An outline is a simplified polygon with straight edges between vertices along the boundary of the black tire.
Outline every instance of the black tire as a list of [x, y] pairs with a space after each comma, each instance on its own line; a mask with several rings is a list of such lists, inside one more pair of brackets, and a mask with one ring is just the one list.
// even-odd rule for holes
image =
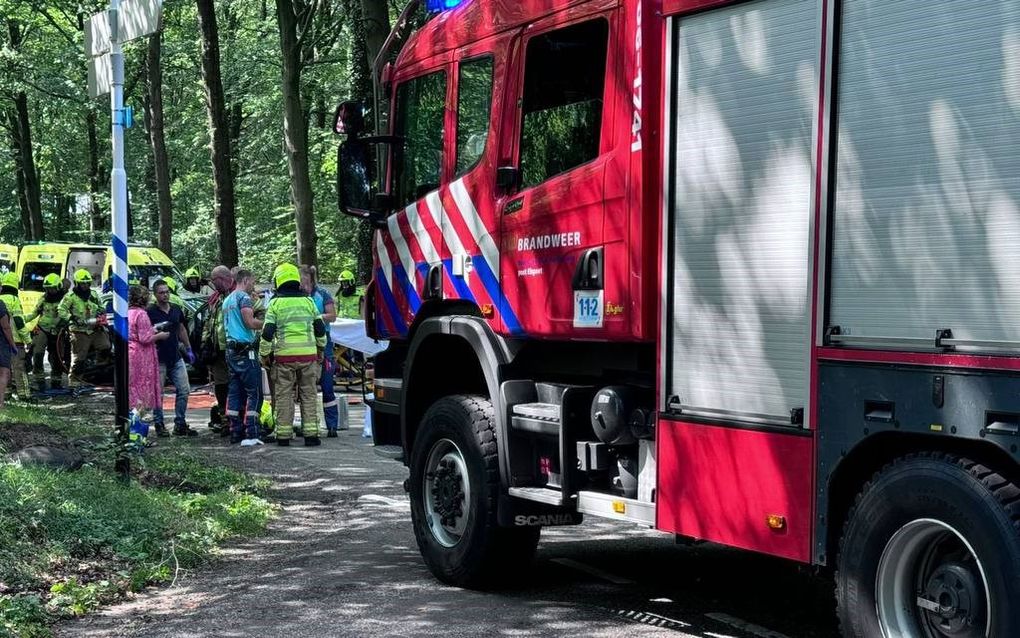
[[[933, 453], [913, 455], [894, 461], [875, 475], [859, 494], [845, 526], [841, 540], [836, 579], [837, 608], [842, 634], [849, 638], [874, 638], [889, 634], [927, 638], [949, 636], [1020, 636], [1020, 613], [1015, 602], [1020, 599], [1020, 487], [982, 464], [950, 455]], [[922, 608], [945, 595], [945, 616]]]
[[[470, 588], [506, 585], [531, 561], [540, 535], [540, 528], [502, 528], [497, 525], [497, 500], [501, 490], [493, 405], [486, 398], [472, 395], [453, 395], [439, 399], [428, 409], [420, 425], [411, 454], [409, 486], [413, 527], [420, 552], [433, 575], [444, 583]], [[427, 515], [426, 490], [429, 459], [433, 451], [451, 443], [458, 449], [466, 467], [470, 487], [464, 498], [470, 502], [465, 511], [462, 532], [452, 545], [450, 536], [442, 543], [430, 524], [433, 519]]]

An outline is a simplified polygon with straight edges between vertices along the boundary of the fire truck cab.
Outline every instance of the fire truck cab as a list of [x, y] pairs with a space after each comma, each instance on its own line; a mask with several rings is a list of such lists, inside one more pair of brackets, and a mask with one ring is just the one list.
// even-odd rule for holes
[[415, 24], [416, 1], [407, 7], [375, 67], [390, 119], [375, 136], [366, 135], [359, 106], [348, 102], [337, 111], [339, 207], [374, 226], [374, 276], [366, 297], [368, 334], [391, 343], [376, 362], [375, 443], [407, 464], [415, 536], [428, 567], [442, 581], [467, 586], [496, 582], [532, 555], [543, 526], [579, 524], [585, 515], [631, 521], [667, 532], [837, 569], [838, 613], [846, 636], [1020, 636], [1020, 450], [1020, 181], [1020, 14], [1011, 4], [900, 0], [441, 0]]

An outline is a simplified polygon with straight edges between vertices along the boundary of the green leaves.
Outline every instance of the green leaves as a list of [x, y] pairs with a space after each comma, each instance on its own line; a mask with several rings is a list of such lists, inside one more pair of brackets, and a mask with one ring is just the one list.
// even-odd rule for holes
[[[108, 100], [88, 101], [86, 91], [86, 65], [83, 34], [78, 28], [78, 0], [0, 0], [0, 15], [20, 21], [24, 41], [17, 50], [9, 45], [6, 24], [0, 23], [0, 115], [10, 106], [8, 92], [18, 90], [27, 93], [47, 240], [109, 240], [110, 118]], [[238, 241], [241, 262], [268, 274], [279, 260], [294, 258], [296, 241], [287, 165], [283, 147], [283, 99], [280, 86], [280, 47], [274, 2], [216, 1], [219, 26], [222, 79], [231, 117]], [[212, 267], [217, 259], [208, 122], [200, 72], [201, 51], [196, 6], [193, 1], [165, 2], [162, 58], [165, 126], [174, 214], [173, 233], [174, 255], [180, 266]], [[303, 106], [309, 126], [309, 168], [319, 245], [320, 268], [327, 282], [356, 261], [358, 229], [356, 221], [340, 217], [336, 209], [335, 156], [339, 140], [328, 128], [336, 104], [351, 96], [351, 67], [362, 61], [354, 48], [350, 10], [360, 2], [328, 3], [303, 24], [306, 67], [302, 75]], [[136, 127], [126, 134], [126, 160], [135, 240], [156, 243], [158, 217], [152, 161], [142, 115], [145, 96], [144, 41], [125, 47], [125, 102], [137, 109]], [[0, 116], [0, 239], [22, 240], [16, 181], [5, 118]], [[89, 149], [85, 113], [94, 108], [97, 116], [99, 175], [97, 200], [102, 216], [94, 233], [91, 229], [86, 197], [89, 192]], [[83, 19], [105, 7], [103, 0], [81, 2]]]

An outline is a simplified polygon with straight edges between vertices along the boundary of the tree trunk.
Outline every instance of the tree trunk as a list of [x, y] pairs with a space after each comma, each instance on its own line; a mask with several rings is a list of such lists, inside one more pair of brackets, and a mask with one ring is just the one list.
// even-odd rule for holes
[[158, 224], [158, 246], [167, 256], [172, 258], [172, 231], [173, 219], [169, 169], [164, 132], [164, 119], [162, 89], [161, 50], [161, 31], [151, 35], [149, 39], [148, 58], [148, 96], [150, 121], [149, 136], [153, 157], [159, 215]]
[[11, 158], [14, 164], [14, 170], [16, 186], [15, 193], [18, 200], [23, 237], [27, 239], [31, 233], [31, 215], [27, 198], [25, 196], [25, 183], [23, 173], [21, 169], [21, 161], [20, 144], [18, 138], [18, 125], [16, 112], [12, 109], [6, 111], [4, 115], [8, 121], [7, 126], [10, 132]]
[[14, 117], [16, 148], [18, 156], [16, 166], [20, 174], [21, 193], [24, 198], [24, 210], [28, 216], [28, 223], [26, 239], [30, 241], [38, 241], [44, 239], [44, 229], [41, 208], [41, 193], [38, 173], [35, 165], [28, 106], [27, 95], [23, 92], [18, 92], [14, 97], [15, 109], [15, 119]]
[[317, 237], [314, 217], [313, 194], [309, 176], [307, 122], [302, 104], [300, 87], [302, 67], [301, 51], [297, 33], [298, 23], [293, 0], [276, 0], [277, 13], [282, 57], [282, 90], [284, 102], [284, 141], [291, 184], [290, 193], [295, 216], [297, 240], [297, 257], [301, 264], [317, 265]]
[[[43, 239], [44, 234], [39, 177], [35, 164], [27, 96], [24, 91], [18, 91], [11, 96], [14, 103], [14, 112], [10, 118], [12, 127], [12, 139], [16, 153], [16, 170], [20, 170], [20, 179], [17, 179], [24, 201], [22, 211], [24, 216], [27, 212], [26, 240], [37, 241]], [[20, 49], [22, 42], [22, 35], [18, 21], [8, 18], [7, 25], [10, 48], [16, 52]]]
[[51, 228], [51, 238], [56, 239], [61, 239], [70, 228], [70, 210], [75, 198], [65, 194], [58, 194], [55, 198], [54, 224], [56, 227], [56, 233], [53, 232], [54, 228]]
[[[354, 8], [356, 14], [352, 55], [352, 86], [355, 96], [364, 103], [372, 107], [369, 111], [371, 121], [365, 122], [369, 128], [384, 132], [387, 125], [385, 105], [375, 103], [374, 84], [372, 69], [390, 31], [389, 14], [386, 0], [360, 0], [360, 5]], [[373, 270], [372, 250], [374, 233], [370, 224], [361, 223], [357, 233], [357, 265], [359, 281], [364, 281], [371, 278]]]
[[240, 159], [240, 139], [244, 120], [243, 111], [243, 101], [239, 99], [231, 100], [230, 113], [230, 121], [229, 125], [232, 154], [232, 172], [235, 179], [238, 173], [238, 163]]
[[89, 163], [88, 170], [90, 205], [90, 218], [89, 231], [94, 234], [101, 231], [106, 226], [98, 200], [101, 182], [97, 126], [97, 115], [95, 109], [90, 106], [87, 111], [86, 118], [89, 153]]
[[[158, 245], [158, 234], [160, 213], [157, 200], [157, 188], [154, 156], [150, 154], [147, 162], [144, 182], [146, 191], [148, 195], [149, 213], [148, 226], [155, 235], [154, 244]], [[147, 86], [142, 100], [144, 120], [144, 129], [147, 133], [151, 131], [152, 123], [151, 106], [148, 94], [149, 94]], [[146, 139], [150, 144], [151, 151], [151, 137]]]
[[390, 31], [389, 12], [386, 0], [361, 0], [362, 21], [367, 61], [369, 69], [373, 68], [375, 61], [381, 50]]
[[218, 233], [219, 260], [222, 265], [235, 266], [238, 262], [233, 174], [231, 166], [230, 133], [226, 113], [226, 107], [220, 71], [220, 59], [218, 31], [213, 0], [196, 0], [202, 37], [202, 72], [205, 89], [210, 135], [214, 185], [214, 211]]
[[[128, 195], [126, 199], [126, 210], [127, 232], [128, 240], [131, 241], [135, 240], [134, 213], [133, 200], [130, 193], [130, 189], [128, 189]], [[111, 235], [112, 233], [112, 227], [111, 229]]]
[[326, 98], [324, 93], [320, 91], [316, 96], [316, 106], [315, 110], [316, 120], [316, 125], [318, 129], [325, 129], [327, 126], [327, 111]]

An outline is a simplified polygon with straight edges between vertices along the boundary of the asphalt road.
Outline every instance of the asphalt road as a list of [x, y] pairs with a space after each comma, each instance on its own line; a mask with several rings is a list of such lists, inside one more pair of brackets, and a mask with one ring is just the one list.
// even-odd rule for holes
[[[700, 638], [828, 638], [837, 636], [831, 580], [788, 562], [706, 544], [691, 547], [676, 545], [672, 537], [634, 526], [590, 518], [580, 527], [547, 529], [523, 585], [507, 591], [477, 592], [443, 586], [432, 578], [419, 557], [410, 524], [408, 499], [401, 486], [407, 474], [402, 464], [377, 457], [357, 427], [317, 448], [263, 446], [252, 448], [229, 447], [202, 427], [203, 436], [187, 440], [170, 440], [165, 444], [193, 447], [195, 452], [272, 478], [283, 511], [266, 536], [226, 548], [222, 560], [193, 573], [180, 573], [175, 585], [152, 590], [92, 616], [58, 626], [57, 636], [235, 637], [364, 636], [694, 636]], [[360, 424], [362, 406], [350, 406], [353, 421]], [[205, 423], [197, 413], [192, 423]]]

